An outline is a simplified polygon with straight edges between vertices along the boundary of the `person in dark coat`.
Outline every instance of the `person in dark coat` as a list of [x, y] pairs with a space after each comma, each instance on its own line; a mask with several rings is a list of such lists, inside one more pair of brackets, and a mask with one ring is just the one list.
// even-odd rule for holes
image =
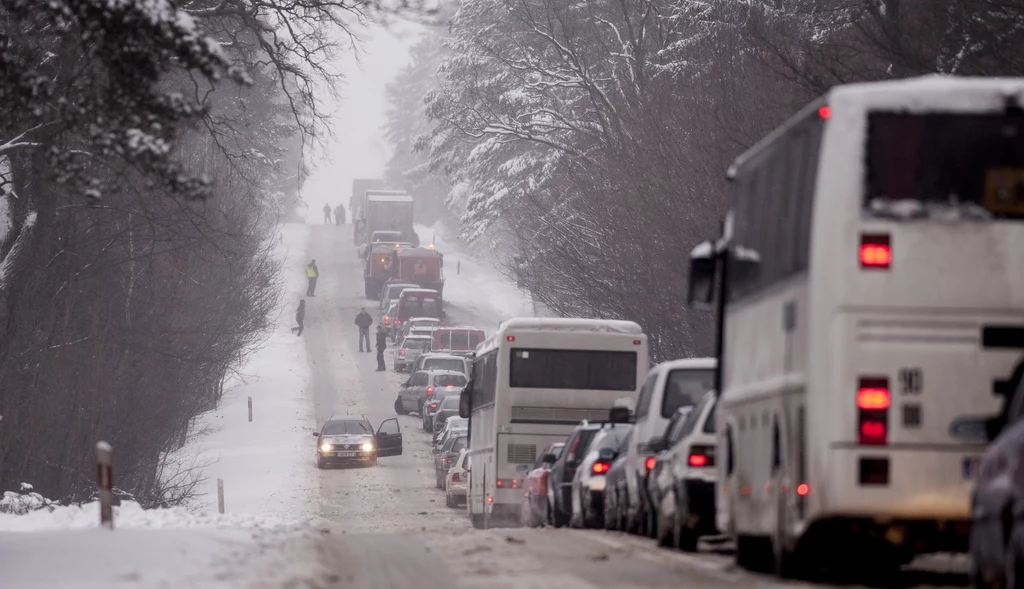
[[315, 260], [313, 260], [306, 266], [306, 273], [308, 281], [307, 294], [308, 297], [315, 297], [315, 290], [319, 273]]
[[355, 323], [359, 329], [359, 351], [364, 352], [364, 340], [365, 342], [365, 352], [369, 353], [372, 352], [369, 334], [369, 329], [373, 322], [372, 317], [366, 311], [363, 307], [355, 319]]
[[382, 325], [378, 323], [376, 337], [377, 362], [378, 366], [377, 371], [385, 371], [386, 369], [384, 357], [384, 352], [386, 348], [387, 339], [387, 335]]
[[292, 332], [296, 334], [297, 336], [301, 336], [304, 327], [305, 305], [305, 299], [301, 299], [299, 304], [295, 315], [297, 326], [292, 328]]
[[336, 225], [341, 225], [345, 223], [345, 211], [343, 207], [339, 204], [334, 210], [335, 221]]

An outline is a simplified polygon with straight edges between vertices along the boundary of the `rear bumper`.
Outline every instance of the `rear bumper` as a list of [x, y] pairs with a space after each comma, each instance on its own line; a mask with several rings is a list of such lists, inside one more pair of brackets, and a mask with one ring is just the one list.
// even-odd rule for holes
[[450, 496], [454, 496], [465, 497], [467, 493], [467, 487], [465, 483], [448, 483], [448, 487], [447, 492]]

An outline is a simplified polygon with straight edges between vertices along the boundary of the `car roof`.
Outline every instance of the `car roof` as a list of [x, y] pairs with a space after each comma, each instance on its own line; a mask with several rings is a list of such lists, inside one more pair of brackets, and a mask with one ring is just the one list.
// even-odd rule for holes
[[419, 372], [423, 372], [432, 376], [443, 375], [455, 375], [465, 377], [464, 373], [460, 371], [448, 370], [440, 370], [422, 371]]
[[427, 321], [440, 322], [440, 319], [439, 319], [435, 317], [412, 317], [408, 320], [411, 321]]
[[451, 354], [441, 353], [427, 353], [420, 357], [425, 359], [423, 360], [436, 358], [443, 359], [456, 359], [461, 361], [465, 361], [464, 357]]
[[404, 341], [415, 340], [419, 340], [432, 341], [432, 337], [424, 335], [410, 335], [405, 337]]
[[361, 414], [346, 414], [336, 415], [332, 414], [328, 419], [327, 422], [352, 421], [368, 421], [365, 415]]

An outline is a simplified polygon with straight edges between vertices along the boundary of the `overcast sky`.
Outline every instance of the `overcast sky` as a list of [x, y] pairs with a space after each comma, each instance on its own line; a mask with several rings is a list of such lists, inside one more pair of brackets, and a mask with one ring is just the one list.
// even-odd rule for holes
[[322, 209], [325, 202], [334, 207], [341, 203], [347, 210], [353, 178], [371, 178], [380, 176], [390, 151], [386, 141], [381, 137], [386, 107], [385, 87], [410, 60], [409, 50], [423, 30], [420, 26], [405, 22], [396, 22], [386, 28], [378, 25], [357, 32], [363, 40], [358, 63], [351, 53], [341, 60], [347, 81], [341, 91], [340, 103], [332, 105], [335, 139], [328, 143], [326, 159], [317, 156], [312, 163], [316, 167], [303, 188], [303, 199], [309, 206], [305, 216], [309, 222], [323, 222]]

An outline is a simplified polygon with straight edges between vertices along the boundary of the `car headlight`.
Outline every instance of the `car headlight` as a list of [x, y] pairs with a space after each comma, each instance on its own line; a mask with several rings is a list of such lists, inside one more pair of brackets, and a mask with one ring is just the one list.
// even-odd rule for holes
[[373, 444], [370, 442], [364, 442], [361, 447], [364, 452], [369, 452], [373, 450], [374, 448]]
[[327, 443], [325, 443], [320, 446], [320, 450], [324, 452], [328, 452], [332, 449], [332, 445]]

